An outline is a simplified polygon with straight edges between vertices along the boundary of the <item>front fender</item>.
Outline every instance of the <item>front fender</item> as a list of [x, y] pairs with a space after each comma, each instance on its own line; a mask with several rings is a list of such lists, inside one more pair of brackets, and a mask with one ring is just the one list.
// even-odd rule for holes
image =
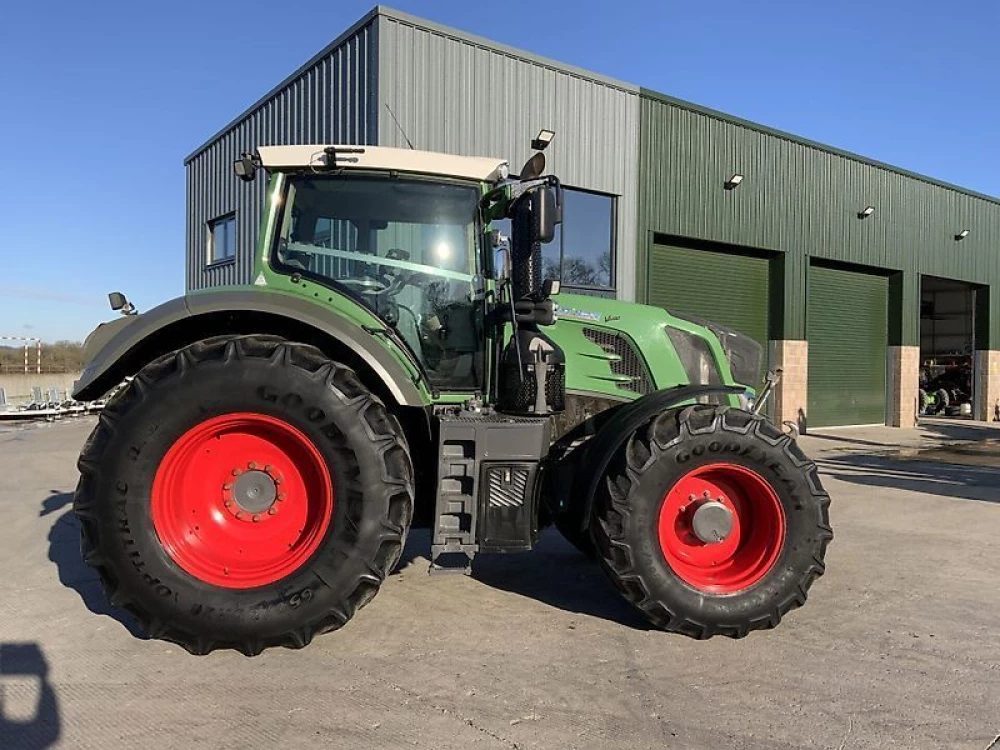
[[588, 525], [597, 489], [612, 459], [634, 432], [663, 411], [700, 397], [715, 395], [742, 394], [745, 389], [740, 386], [716, 386], [689, 385], [656, 391], [618, 407], [608, 420], [587, 443], [576, 462], [572, 492], [567, 499], [567, 506], [555, 510], [571, 519], [582, 532]]
[[[414, 377], [382, 343], [358, 324], [301, 297], [272, 291], [265, 292], [252, 289], [225, 289], [176, 298], [142, 314], [129, 316], [99, 326], [86, 340], [84, 352], [88, 364], [74, 385], [73, 398], [80, 400], [96, 398], [113, 386], [121, 376], [132, 372], [119, 373], [119, 365], [127, 362], [135, 372], [154, 357], [143, 358], [144, 351], [171, 351], [195, 340], [227, 332], [207, 322], [227, 313], [255, 313], [286, 319], [290, 325], [307, 325], [339, 341], [359, 356], [382, 381], [397, 403], [406, 406], [424, 406], [424, 401], [414, 381]], [[181, 337], [179, 330], [194, 332]], [[255, 331], [227, 331], [251, 334]], [[137, 363], [130, 361], [137, 356], [141, 357]], [[199, 318], [207, 324], [199, 325]]]

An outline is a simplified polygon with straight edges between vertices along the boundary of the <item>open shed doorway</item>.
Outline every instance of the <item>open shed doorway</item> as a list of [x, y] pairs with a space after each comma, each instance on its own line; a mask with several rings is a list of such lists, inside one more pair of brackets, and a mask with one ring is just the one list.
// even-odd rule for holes
[[973, 284], [924, 275], [921, 280], [920, 358], [920, 415], [971, 418], [973, 414], [974, 370], [976, 289]]

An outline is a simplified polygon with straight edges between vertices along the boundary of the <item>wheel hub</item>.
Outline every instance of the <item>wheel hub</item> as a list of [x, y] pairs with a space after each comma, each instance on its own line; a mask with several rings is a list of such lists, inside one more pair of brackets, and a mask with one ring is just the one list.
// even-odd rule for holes
[[259, 470], [250, 470], [239, 475], [233, 483], [232, 492], [233, 499], [240, 509], [251, 514], [259, 514], [264, 513], [275, 503], [278, 493], [277, 486], [271, 475], [265, 471]]
[[732, 531], [734, 526], [733, 512], [719, 500], [710, 500], [697, 507], [692, 516], [691, 523], [692, 531], [699, 540], [706, 544], [716, 544], [724, 541]]
[[785, 517], [782, 504], [774, 488], [762, 475], [745, 466], [720, 462], [696, 467], [682, 476], [668, 490], [661, 504], [657, 529], [661, 550], [668, 565], [686, 584], [709, 594], [728, 594], [744, 590], [761, 581], [775, 564], [784, 545], [785, 533]]

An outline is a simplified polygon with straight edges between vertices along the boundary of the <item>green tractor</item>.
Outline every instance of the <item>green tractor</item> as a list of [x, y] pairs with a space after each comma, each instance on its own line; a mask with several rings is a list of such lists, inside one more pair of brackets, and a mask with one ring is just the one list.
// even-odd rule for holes
[[731, 330], [642, 305], [560, 292], [558, 281], [542, 278], [541, 251], [561, 222], [562, 189], [538, 149], [515, 178], [503, 160], [364, 146], [264, 146], [233, 165], [245, 182], [267, 171], [266, 202], [250, 285], [192, 293], [139, 315], [121, 293], [109, 295], [122, 317], [98, 327], [86, 341], [87, 364], [73, 397], [91, 400], [128, 381], [108, 403], [81, 454], [74, 510], [81, 523], [83, 556], [98, 571], [112, 603], [131, 612], [146, 632], [200, 654], [227, 647], [252, 655], [272, 646], [303, 647], [317, 634], [340, 628], [374, 596], [399, 559], [411, 524], [431, 527], [431, 571], [469, 571], [475, 555], [530, 550], [546, 524], [555, 524], [582, 552], [596, 558], [624, 596], [658, 628], [698, 638], [738, 636], [777, 625], [784, 613], [804, 603], [810, 585], [824, 570], [829, 500], [814, 465], [788, 436], [759, 414], [764, 393], [754, 403], [762, 353], [759, 344]]

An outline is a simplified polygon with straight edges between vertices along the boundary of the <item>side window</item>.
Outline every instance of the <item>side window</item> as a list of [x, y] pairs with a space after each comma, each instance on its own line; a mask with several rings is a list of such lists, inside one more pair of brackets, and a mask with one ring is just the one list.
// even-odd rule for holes
[[207, 263], [210, 264], [233, 260], [236, 254], [236, 214], [229, 214], [209, 222], [208, 229]]

